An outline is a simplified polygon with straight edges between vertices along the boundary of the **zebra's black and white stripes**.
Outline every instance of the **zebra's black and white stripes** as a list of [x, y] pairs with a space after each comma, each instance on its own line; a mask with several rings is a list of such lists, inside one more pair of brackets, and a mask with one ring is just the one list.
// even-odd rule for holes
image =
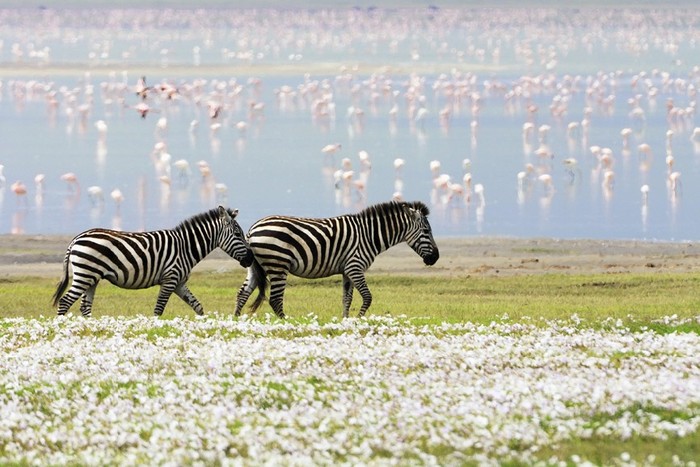
[[[253, 255], [244, 237], [243, 231], [235, 218], [239, 211], [220, 207], [197, 215], [184, 221], [173, 229], [147, 232], [126, 232], [103, 229], [91, 229], [76, 236], [68, 247], [64, 260], [63, 276], [53, 297], [54, 306], [58, 306], [58, 315], [64, 315], [78, 298], [82, 298], [80, 308], [83, 315], [90, 316], [96, 287], [102, 278], [117, 286], [129, 289], [140, 289], [160, 285], [160, 290], [154, 311], [157, 316], [162, 314], [170, 296], [173, 292], [190, 305], [197, 314], [203, 314], [202, 306], [185, 284], [193, 267], [218, 246], [244, 267], [251, 266]], [[69, 279], [69, 266], [72, 271], [72, 282], [69, 291], [64, 295]]]
[[284, 317], [283, 306], [283, 296], [288, 274], [308, 278], [319, 278], [339, 274], [343, 275], [343, 316], [348, 317], [354, 288], [358, 290], [363, 300], [358, 316], [363, 316], [371, 304], [372, 296], [365, 280], [365, 273], [378, 254], [399, 243], [406, 242], [429, 265], [435, 264], [439, 257], [439, 250], [433, 238], [428, 218], [429, 209], [422, 202], [396, 202], [392, 201], [369, 207], [359, 213], [330, 218], [306, 218], [282, 216], [269, 216], [258, 221], [249, 229], [248, 240], [255, 257], [244, 283], [238, 293], [235, 314], [239, 315], [253, 290], [258, 287], [259, 293], [251, 308], [254, 312], [264, 300], [268, 278], [270, 283], [269, 303], [278, 317]]

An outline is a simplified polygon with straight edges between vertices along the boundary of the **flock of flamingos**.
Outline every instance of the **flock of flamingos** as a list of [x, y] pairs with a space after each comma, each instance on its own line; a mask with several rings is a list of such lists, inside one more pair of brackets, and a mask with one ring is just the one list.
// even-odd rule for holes
[[[691, 25], [700, 18], [697, 10], [575, 10], [407, 9], [385, 10], [356, 8], [337, 10], [219, 10], [215, 16], [208, 10], [116, 10], [103, 16], [98, 9], [63, 12], [0, 10], [5, 39], [0, 42], [0, 58], [5, 66], [23, 71], [0, 81], [0, 106], [20, 112], [30, 103], [43, 102], [48, 122], [64, 124], [68, 131], [97, 134], [96, 163], [107, 155], [109, 121], [96, 111], [97, 100], [102, 111], [153, 126], [154, 143], [149, 155], [162, 194], [183, 183], [198, 183], [203, 205], [226, 200], [228, 187], [217, 178], [209, 161], [172, 157], [168, 143], [168, 122], [180, 107], [197, 109], [188, 131], [208, 135], [213, 153], [221, 151], [220, 136], [227, 132], [243, 143], [248, 132], [257, 131], [268, 112], [301, 111], [321, 130], [342, 121], [352, 138], [381, 118], [394, 133], [406, 127], [418, 142], [427, 133], [463, 132], [473, 151], [487, 122], [482, 116], [494, 111], [516, 128], [522, 146], [520, 170], [502, 174], [503, 186], [514, 186], [518, 204], [536, 194], [542, 207], [551, 202], [559, 186], [582, 182], [584, 171], [590, 171], [589, 184], [598, 186], [605, 200], [614, 195], [620, 161], [633, 159], [642, 176], [638, 189], [643, 214], [656, 189], [654, 173], [663, 173], [668, 199], [674, 204], [683, 191], [682, 167], [695, 164], [691, 156], [700, 154], [700, 130], [696, 118], [700, 63], [690, 62], [700, 35]], [[316, 150], [328, 183], [334, 187], [338, 204], [353, 209], [367, 203], [372, 171], [377, 164], [393, 165], [393, 198], [405, 198], [404, 169], [413, 162], [398, 154], [378, 160], [366, 149], [350, 155], [342, 141], [330, 141]], [[474, 207], [477, 219], [483, 221], [489, 186], [480, 180], [467, 148], [421, 162], [431, 185], [430, 203], [439, 210], [456, 204]], [[31, 197], [40, 206], [49, 176], [37, 172], [33, 181], [16, 178], [13, 172], [22, 161], [0, 151], [0, 193], [12, 192], [18, 213], [28, 208]], [[67, 191], [87, 198], [91, 207], [112, 203], [118, 215], [122, 204], [140, 196], [117, 187], [83, 186], [75, 172], [57, 174]], [[76, 86], [56, 85], [50, 70], [72, 60], [60, 56], [67, 43], [86, 67], [75, 69]], [[593, 120], [615, 115], [624, 123], [617, 131], [598, 135], [591, 132]], [[651, 116], [663, 114], [663, 143], [649, 139]], [[269, 73], [290, 77], [289, 84], [269, 88], [265, 82]], [[588, 57], [596, 71], [581, 72], [570, 56]], [[221, 78], [222, 70], [234, 69], [244, 67], [250, 78]], [[20, 35], [28, 23], [43, 25], [30, 41]], [[629, 56], [629, 63], [596, 63], [597, 54], [613, 60]], [[15, 214], [10, 232], [23, 233], [22, 216]], [[146, 62], [157, 78], [134, 74]], [[458, 158], [461, 174], [447, 171]], [[338, 63], [327, 73], [324, 63]], [[200, 78], [192, 75], [200, 69], [206, 71]], [[117, 214], [113, 226], [121, 227]]]

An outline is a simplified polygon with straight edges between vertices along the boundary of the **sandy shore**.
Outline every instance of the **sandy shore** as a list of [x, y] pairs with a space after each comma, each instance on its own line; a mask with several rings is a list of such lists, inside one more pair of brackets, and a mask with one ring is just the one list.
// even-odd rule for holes
[[[426, 274], [440, 276], [505, 275], [559, 273], [599, 273], [688, 272], [700, 269], [700, 246], [693, 243], [682, 243], [626, 241], [528, 239], [482, 237], [467, 238], [436, 238], [441, 251], [441, 257], [437, 264], [431, 267], [424, 267], [422, 262], [405, 244], [393, 248], [379, 256], [370, 270], [374, 273]], [[61, 265], [66, 248], [72, 237], [64, 236], [26, 236], [0, 235], [0, 277], [21, 276], [60, 277]], [[241, 267], [218, 249], [197, 266], [196, 270], [228, 271]]]

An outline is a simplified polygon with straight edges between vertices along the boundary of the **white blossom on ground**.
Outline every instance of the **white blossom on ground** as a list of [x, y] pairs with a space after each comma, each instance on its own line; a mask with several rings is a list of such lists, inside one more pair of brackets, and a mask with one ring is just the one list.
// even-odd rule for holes
[[[531, 463], [541, 449], [574, 439], [647, 437], [661, 440], [694, 434], [700, 425], [700, 335], [690, 332], [659, 333], [646, 329], [632, 330], [614, 321], [591, 327], [577, 318], [548, 322], [498, 320], [488, 325], [468, 323], [422, 325], [409, 319], [376, 317], [319, 323], [313, 316], [297, 321], [234, 318], [216, 314], [201, 319], [103, 318], [0, 319], [0, 464], [23, 463], [35, 465], [96, 464], [204, 465], [415, 464], [425, 465], [496, 464], [504, 460]], [[675, 316], [660, 320], [665, 326], [682, 325]], [[586, 464], [586, 459], [574, 456], [559, 461]]]

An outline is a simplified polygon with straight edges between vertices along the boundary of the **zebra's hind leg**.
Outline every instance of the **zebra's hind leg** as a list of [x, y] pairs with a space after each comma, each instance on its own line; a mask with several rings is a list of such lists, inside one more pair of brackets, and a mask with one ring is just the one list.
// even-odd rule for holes
[[196, 314], [201, 316], [204, 312], [203, 308], [201, 304], [198, 300], [192, 293], [187, 286], [185, 282], [176, 287], [174, 292], [186, 303], [194, 310]]
[[364, 316], [367, 310], [370, 306], [372, 302], [372, 296], [370, 291], [366, 283], [364, 272], [360, 271], [355, 271], [347, 273], [352, 282], [354, 286], [358, 291], [362, 298], [363, 302], [358, 314], [358, 318]]
[[343, 314], [343, 318], [348, 318], [351, 305], [353, 297], [353, 284], [351, 280], [347, 275], [343, 274], [343, 307], [344, 305]]
[[91, 317], [92, 305], [96, 289], [97, 284], [94, 284], [86, 290], [82, 296], [80, 308], [81, 312], [84, 317]]
[[257, 285], [255, 278], [253, 274], [252, 268], [248, 268], [248, 273], [246, 279], [241, 287], [238, 292], [236, 300], [235, 316], [240, 316], [241, 312], [249, 298], [252, 293]]
[[[76, 280], [75, 277], [68, 292], [59, 300], [57, 314], [61, 316], [65, 315], [71, 307], [79, 298], [83, 297], [87, 290], [93, 287], [93, 297], [94, 295], [94, 289], [96, 286], [98, 281], [93, 278], [85, 278], [81, 280]], [[83, 310], [83, 306], [81, 303], [81, 311]], [[90, 298], [90, 303], [92, 300], [92, 295]]]
[[284, 291], [286, 286], [287, 274], [285, 271], [268, 272], [268, 276], [270, 280], [270, 292], [269, 303], [275, 313], [279, 318], [284, 319], [285, 315], [283, 309], [283, 301]]
[[175, 281], [165, 281], [161, 283], [159, 294], [156, 303], [154, 310], [154, 316], [161, 316], [163, 313], [169, 299], [172, 293], [173, 293], [179, 284]]

